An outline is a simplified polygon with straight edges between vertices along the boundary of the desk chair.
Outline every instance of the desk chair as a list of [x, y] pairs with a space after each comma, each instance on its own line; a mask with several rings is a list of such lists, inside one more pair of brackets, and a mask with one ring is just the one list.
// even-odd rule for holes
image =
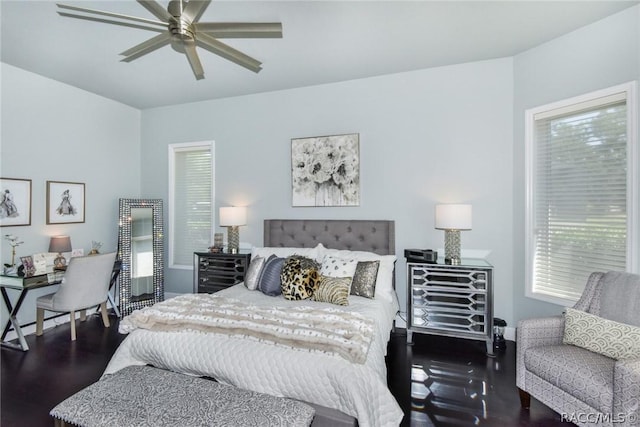
[[81, 310], [80, 317], [81, 321], [86, 320], [86, 309], [99, 305], [105, 328], [110, 326], [106, 306], [110, 281], [115, 260], [116, 252], [112, 253], [72, 258], [67, 268], [62, 282], [57, 292], [39, 297], [36, 301], [37, 312], [36, 319], [36, 335], [41, 336], [43, 332], [44, 311], [65, 312], [70, 312], [71, 340], [76, 341], [75, 312]]

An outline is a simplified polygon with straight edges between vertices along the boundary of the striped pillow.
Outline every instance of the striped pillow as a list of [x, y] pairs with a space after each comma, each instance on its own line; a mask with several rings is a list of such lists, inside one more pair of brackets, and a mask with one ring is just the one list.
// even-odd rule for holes
[[344, 306], [349, 305], [348, 299], [352, 277], [338, 277], [320, 276], [319, 285], [317, 289], [313, 292], [312, 300], [322, 302], [326, 302], [338, 305], [342, 305]]

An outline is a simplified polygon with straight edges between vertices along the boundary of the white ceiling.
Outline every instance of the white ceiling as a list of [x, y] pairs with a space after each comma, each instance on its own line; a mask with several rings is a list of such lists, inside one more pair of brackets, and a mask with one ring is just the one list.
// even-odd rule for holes
[[[263, 62], [263, 70], [256, 74], [200, 48], [198, 50], [205, 72], [205, 80], [196, 81], [185, 56], [167, 46], [129, 63], [120, 62], [119, 53], [157, 34], [148, 31], [57, 16], [55, 1], [1, 0], [1, 58], [4, 62], [121, 102], [140, 109], [335, 82], [459, 63], [511, 56], [634, 5], [639, 1], [345, 1], [212, 1], [200, 22], [218, 21], [283, 22], [283, 39], [226, 39], [226, 43]], [[93, 1], [75, 1], [57, 0], [61, 3], [155, 19], [147, 10], [133, 0]], [[169, 1], [159, 0], [165, 8]]]

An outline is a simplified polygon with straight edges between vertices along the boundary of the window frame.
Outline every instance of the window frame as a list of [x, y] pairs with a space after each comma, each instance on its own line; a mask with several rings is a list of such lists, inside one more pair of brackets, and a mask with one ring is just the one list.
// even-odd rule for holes
[[525, 110], [525, 168], [526, 190], [525, 217], [525, 296], [531, 298], [564, 306], [572, 306], [577, 300], [562, 298], [539, 292], [534, 290], [534, 271], [536, 238], [535, 229], [535, 210], [536, 152], [535, 117], [546, 112], [563, 109], [569, 109], [577, 104], [581, 104], [625, 92], [627, 113], [627, 213], [626, 272], [638, 273], [640, 267], [639, 254], [640, 231], [639, 222], [640, 211], [639, 178], [638, 122], [637, 109], [638, 101], [637, 82], [633, 81], [545, 105]]
[[212, 243], [215, 230], [216, 217], [215, 212], [215, 141], [201, 141], [197, 142], [174, 143], [168, 145], [168, 212], [169, 216], [168, 227], [168, 267], [174, 269], [193, 270], [193, 263], [186, 265], [175, 263], [175, 250], [174, 246], [175, 240], [175, 177], [175, 160], [176, 153], [190, 151], [203, 151], [208, 150], [211, 154], [211, 176], [212, 182], [210, 199], [211, 207], [211, 216], [210, 220], [211, 226], [209, 240]]

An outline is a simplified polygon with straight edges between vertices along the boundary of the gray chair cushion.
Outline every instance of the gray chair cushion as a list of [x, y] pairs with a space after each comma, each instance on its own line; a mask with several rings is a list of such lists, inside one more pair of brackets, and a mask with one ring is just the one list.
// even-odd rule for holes
[[526, 369], [555, 386], [604, 413], [610, 413], [613, 406], [613, 384], [615, 360], [579, 347], [568, 345], [553, 345], [549, 346], [534, 347], [527, 349], [524, 362]]

